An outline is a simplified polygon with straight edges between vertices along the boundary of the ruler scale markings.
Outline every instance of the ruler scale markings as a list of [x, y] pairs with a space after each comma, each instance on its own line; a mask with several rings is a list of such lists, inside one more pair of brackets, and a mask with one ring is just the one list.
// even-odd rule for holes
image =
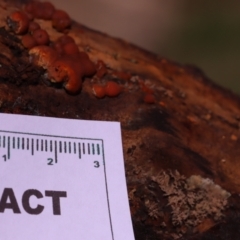
[[46, 139], [45, 141], [45, 150], [47, 153], [48, 149], [48, 143]]
[[81, 144], [83, 145], [83, 154], [85, 154], [85, 143]]
[[8, 149], [7, 158], [10, 159], [10, 137], [8, 135]]
[[42, 152], [44, 147], [43, 144], [43, 139], [41, 139], [41, 150]]
[[71, 154], [71, 142], [69, 142], [69, 154]]
[[88, 154], [90, 155], [91, 154], [90, 151], [90, 144], [88, 142]]
[[100, 147], [98, 143], [97, 145], [97, 152], [99, 156], [100, 154]]
[[55, 163], [59, 162], [58, 161], [57, 156], [57, 141], [55, 141]]
[[22, 148], [24, 151], [25, 145], [24, 146], [25, 141], [24, 143], [24, 138], [22, 138]]
[[31, 139], [31, 154], [34, 155], [34, 139]]
[[78, 147], [79, 155], [79, 159], [81, 159], [81, 143], [78, 143]]
[[13, 149], [15, 149], [15, 137], [13, 137]]
[[62, 153], [62, 141], [59, 141], [59, 152]]
[[[13, 158], [18, 155], [19, 150], [15, 152], [10, 152], [14, 150], [10, 147], [12, 146], [16, 151], [17, 149], [28, 150], [28, 154], [32, 153], [33, 159], [40, 160], [40, 164], [52, 165], [52, 162], [56, 164], [61, 162], [63, 158], [64, 162], [64, 154], [61, 155], [62, 151], [61, 150], [68, 154], [76, 154], [76, 156], [69, 156], [70, 160], [71, 157], [78, 158], [77, 155], [79, 155], [79, 158], [84, 157], [81, 159], [92, 160], [99, 160], [101, 153], [102, 155], [102, 160], [104, 167], [100, 168], [101, 171], [104, 171], [104, 184], [106, 195], [106, 202], [107, 200], [109, 218], [112, 236], [112, 240], [114, 239], [112, 225], [112, 221], [111, 210], [109, 204], [108, 183], [106, 177], [105, 163], [104, 152], [104, 139], [95, 139], [83, 138], [60, 136], [55, 136], [45, 135], [30, 133], [18, 133], [10, 132], [10, 134], [6, 133], [5, 132], [6, 136], [0, 135], [0, 147], [4, 146], [5, 149], [1, 149], [0, 150], [4, 150], [5, 155], [7, 151], [7, 159], [11, 159], [9, 163], [11, 163]], [[93, 163], [97, 163], [94, 167], [98, 167], [98, 161], [97, 161]], [[51, 149], [51, 155], [47, 152]], [[19, 151], [23, 153], [23, 156], [25, 156], [25, 152]], [[92, 167], [95, 165], [91, 162], [90, 162]], [[15, 137], [11, 135], [15, 133]], [[43, 153], [44, 150], [46, 153]], [[38, 151], [36, 155], [36, 151]], [[45, 156], [46, 158], [44, 162]], [[65, 147], [62, 149], [60, 148]]]
[[[30, 150], [32, 156], [34, 155], [34, 151], [43, 151], [47, 152], [49, 151], [54, 152], [55, 156], [55, 163], [59, 162], [58, 161], [58, 154], [61, 153], [78, 154], [79, 159], [81, 159], [82, 155], [96, 155], [96, 154], [100, 155], [100, 144], [88, 140], [95, 140], [95, 139], [63, 137], [61, 138], [75, 139], [79, 139], [81, 142], [69, 141], [55, 140], [50, 138], [49, 140], [45, 138], [41, 139], [40, 135], [41, 136], [52, 137], [56, 138], [57, 137], [62, 137], [60, 136], [43, 135], [27, 133], [7, 132], [10, 133], [20, 134], [20, 137], [16, 136], [0, 135], [0, 147], [7, 148], [7, 159], [10, 159], [12, 149]], [[39, 135], [39, 138], [30, 138], [22, 136], [22, 134], [35, 135]]]
[[76, 142], [74, 142], [74, 154], [76, 154]]
[[64, 142], [64, 151], [66, 154], [67, 150], [67, 145], [65, 140]]
[[92, 154], [95, 155], [95, 146], [92, 142]]

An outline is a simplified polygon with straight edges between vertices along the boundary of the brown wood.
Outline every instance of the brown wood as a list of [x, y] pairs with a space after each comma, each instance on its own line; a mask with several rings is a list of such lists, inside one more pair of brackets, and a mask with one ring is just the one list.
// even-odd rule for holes
[[[57, 87], [43, 78], [44, 70], [31, 64], [29, 60], [28, 52], [21, 46], [20, 38], [10, 31], [6, 24], [6, 17], [17, 8], [21, 6], [20, 2], [12, 1], [0, 1], [0, 112], [66, 118], [95, 120], [120, 121], [122, 127], [123, 147], [131, 212], [136, 239], [236, 239], [240, 238], [239, 224], [240, 160], [240, 98], [229, 91], [218, 86], [212, 82], [197, 68], [190, 66], [184, 66], [169, 60], [145, 51], [129, 43], [89, 29], [74, 22], [68, 34], [73, 37], [82, 51], [86, 51], [94, 63], [101, 59], [108, 67], [108, 73], [100, 79], [94, 78], [85, 78], [81, 92], [76, 95], [69, 95], [61, 87]], [[203, 179], [209, 178], [232, 195], [224, 199], [227, 193], [221, 190], [223, 194], [216, 193], [213, 186], [206, 190], [202, 186], [195, 189], [190, 193], [195, 194], [193, 205], [189, 203], [178, 207], [189, 207], [189, 217], [174, 222], [173, 215], [177, 205], [182, 203], [182, 199], [188, 200], [190, 195], [186, 195], [188, 178], [193, 175], [199, 175]], [[118, 97], [98, 99], [92, 94], [92, 84], [96, 82], [104, 83], [113, 80], [123, 87], [123, 91]], [[47, 30], [52, 41], [62, 34], [54, 30], [49, 21], [39, 20], [40, 25]], [[199, 217], [201, 212], [198, 203], [208, 202], [206, 208], [210, 208], [209, 216]], [[153, 93], [155, 102], [151, 104], [144, 101], [145, 92]], [[169, 204], [171, 197], [169, 193], [180, 198], [179, 202]], [[215, 207], [222, 213], [223, 217], [216, 216], [213, 212]], [[131, 75], [131, 80], [126, 80], [122, 73], [127, 73]], [[203, 194], [202, 200], [196, 200], [196, 196]], [[162, 183], [164, 175], [169, 181]], [[165, 187], [176, 189], [168, 192]], [[114, 71], [118, 71], [118, 77], [114, 77]], [[180, 213], [185, 213], [185, 209], [179, 209]], [[220, 199], [219, 206], [216, 199]], [[180, 176], [175, 171], [179, 172]]]

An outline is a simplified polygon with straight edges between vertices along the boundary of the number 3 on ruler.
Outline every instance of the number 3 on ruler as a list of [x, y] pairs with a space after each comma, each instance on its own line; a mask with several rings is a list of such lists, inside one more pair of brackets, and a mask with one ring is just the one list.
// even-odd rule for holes
[[94, 166], [95, 168], [99, 168], [100, 166], [100, 165], [99, 161], [94, 161]]

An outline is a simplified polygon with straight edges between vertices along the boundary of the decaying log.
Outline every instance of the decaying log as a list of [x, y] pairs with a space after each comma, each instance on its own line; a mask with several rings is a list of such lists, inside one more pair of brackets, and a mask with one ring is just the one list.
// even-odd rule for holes
[[[67, 34], [73, 37], [80, 50], [86, 52], [95, 64], [100, 60], [106, 65], [106, 73], [85, 78], [80, 93], [75, 95], [68, 94], [61, 86], [51, 83], [45, 76], [45, 70], [33, 64], [29, 59], [28, 51], [21, 45], [21, 36], [15, 35], [6, 23], [7, 16], [16, 9], [21, 8], [25, 1], [0, 1], [0, 112], [5, 113], [23, 114], [64, 118], [113, 121], [121, 121], [124, 155], [130, 206], [136, 240], [155, 239], [239, 239], [240, 209], [239, 195], [240, 189], [240, 98], [229, 91], [218, 86], [212, 82], [197, 68], [190, 66], [184, 66], [141, 49], [127, 42], [90, 29], [74, 21]], [[123, 90], [118, 96], [98, 98], [94, 95], [92, 89], [94, 84], [106, 85], [110, 81], [115, 81]], [[35, 20], [49, 33], [51, 42], [63, 34], [53, 29], [49, 20]]]

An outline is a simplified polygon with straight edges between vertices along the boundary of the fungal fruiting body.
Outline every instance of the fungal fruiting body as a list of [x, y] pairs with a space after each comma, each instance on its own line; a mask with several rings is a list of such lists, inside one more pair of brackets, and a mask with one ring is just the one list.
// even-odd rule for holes
[[22, 36], [21, 42], [22, 40], [22, 44], [25, 48], [30, 49], [36, 46], [37, 44], [37, 43], [33, 36], [29, 34], [25, 34], [27, 35]]
[[70, 60], [72, 59], [66, 57], [64, 58], [59, 56], [58, 52], [54, 49], [48, 46], [39, 46], [32, 48], [29, 52], [31, 61], [35, 64], [42, 67], [47, 70], [47, 76], [52, 82], [61, 83], [59, 82], [64, 82], [64, 87], [70, 92], [74, 93], [76, 92], [80, 89], [81, 85], [81, 75], [77, 73], [79, 72], [76, 67], [73, 66], [77, 64]]
[[63, 83], [64, 88], [70, 93], [76, 93], [80, 90], [82, 83], [82, 77], [92, 75], [96, 72], [95, 71], [94, 65], [86, 55], [80, 52], [79, 51], [79, 55], [72, 55], [74, 56], [63, 54], [64, 55], [59, 55], [58, 51], [48, 46], [36, 46], [29, 51], [30, 57], [32, 62], [37, 65], [42, 67], [47, 70], [47, 76], [51, 82], [59, 83]]
[[107, 96], [111, 97], [115, 97], [119, 95], [122, 91], [122, 87], [120, 85], [113, 81], [109, 81], [108, 83], [107, 81], [107, 84], [105, 88], [106, 94]]
[[80, 63], [74, 61], [69, 57], [64, 56], [58, 59], [53, 63], [49, 66], [47, 71], [48, 73], [48, 78], [53, 82], [58, 82], [56, 83], [62, 82], [64, 87], [67, 91], [71, 93], [75, 93], [79, 91], [81, 87], [82, 83], [82, 78], [84, 75], [84, 68], [83, 70], [80, 66], [76, 66]]
[[70, 42], [64, 45], [63, 46], [63, 54], [68, 55], [77, 55], [79, 54], [79, 50], [77, 45], [73, 42]]
[[28, 30], [30, 34], [34, 33], [32, 32], [38, 29], [40, 29], [40, 25], [36, 22], [32, 21], [29, 23], [29, 27]]
[[25, 5], [25, 11], [29, 13], [28, 14], [32, 15], [33, 18], [37, 18], [46, 20], [50, 20], [51, 19], [53, 14], [55, 11], [55, 7], [49, 2], [38, 2], [32, 1]]
[[[51, 3], [47, 2], [30, 1], [25, 5], [23, 10], [13, 12], [7, 19], [7, 23], [10, 28], [15, 34], [22, 35], [21, 38], [22, 45], [29, 50], [30, 60], [34, 64], [43, 68], [47, 71], [45, 75], [52, 82], [57, 83], [61, 83], [68, 93], [77, 93], [81, 89], [83, 77], [91, 77], [96, 74], [97, 79], [103, 78], [108, 72], [106, 65], [103, 61], [99, 60], [96, 65], [91, 61], [87, 53], [79, 50], [79, 48], [72, 37], [68, 36], [65, 30], [70, 28], [72, 21], [68, 14], [65, 11], [56, 9]], [[122, 87], [117, 83], [113, 81], [108, 81], [105, 85], [97, 84], [93, 86], [93, 91], [96, 97], [101, 98], [106, 96], [111, 97], [117, 97], [122, 91]], [[34, 19], [51, 20], [53, 29], [66, 33], [59, 37], [56, 41], [52, 42], [46, 30], [42, 29], [38, 22], [35, 22]]]
[[37, 29], [33, 31], [32, 35], [35, 40], [36, 40], [38, 46], [39, 45], [47, 45], [49, 42], [49, 36], [47, 32], [45, 30], [41, 29]]
[[16, 11], [12, 13], [7, 19], [8, 26], [17, 34], [23, 34], [27, 32], [28, 31], [29, 23], [29, 19], [27, 15], [24, 12], [20, 11]]
[[[44, 76], [54, 83], [61, 83], [67, 92], [74, 94], [80, 91], [84, 77], [94, 77], [98, 82], [92, 86], [93, 93], [97, 98], [112, 97], [116, 97], [123, 91], [123, 87], [119, 82], [126, 81], [130, 81], [132, 74], [121, 71], [115, 71], [107, 68], [106, 64], [102, 60], [98, 60], [96, 64], [93, 63], [86, 52], [80, 51], [78, 46], [73, 38], [69, 35], [67, 30], [71, 28], [72, 21], [70, 17], [65, 11], [57, 9], [49, 2], [44, 2], [30, 1], [24, 6], [23, 10], [13, 12], [7, 19], [7, 23], [10, 29], [16, 34], [21, 35], [21, 41], [24, 48], [28, 49], [30, 57], [30, 61], [36, 65], [45, 69], [46, 73]], [[64, 34], [54, 41], [51, 40], [47, 31], [41, 28], [43, 20], [51, 21], [53, 29]], [[139, 84], [145, 95], [144, 100], [145, 103], [155, 103], [155, 98], [152, 90], [145, 86], [144, 82], [140, 79]], [[36, 22], [35, 19], [41, 19], [41, 21]], [[110, 76], [112, 80], [107, 80]], [[104, 78], [103, 82], [100, 81]]]
[[105, 88], [104, 86], [98, 84], [94, 84], [92, 87], [93, 94], [98, 98], [102, 98], [105, 97], [106, 93]]
[[48, 69], [56, 60], [58, 56], [57, 52], [55, 50], [48, 46], [37, 46], [31, 49], [30, 49], [29, 53], [30, 57], [30, 61], [36, 65], [40, 66], [45, 69]]
[[52, 17], [55, 11], [55, 7], [49, 2], [42, 2], [40, 6], [41, 8], [41, 14], [40, 18], [44, 19], [45, 20], [50, 20]]
[[94, 84], [92, 87], [93, 94], [98, 98], [102, 98], [106, 96], [111, 97], [117, 97], [122, 91], [123, 90], [121, 86], [117, 83], [113, 81], [108, 81], [105, 86], [98, 84]]
[[52, 19], [52, 24], [53, 28], [54, 28], [59, 31], [61, 32], [70, 27], [71, 23], [71, 20], [68, 14], [64, 11], [60, 10], [56, 10], [53, 14]]
[[82, 83], [82, 77], [92, 77], [96, 72], [96, 68], [94, 63], [90, 59], [87, 53], [78, 51], [79, 49], [73, 38], [65, 34], [60, 37], [54, 42], [50, 41], [49, 33], [41, 27], [34, 19], [51, 20], [53, 28], [60, 32], [65, 32], [65, 30], [71, 27], [72, 20], [66, 12], [62, 10], [56, 10], [52, 4], [48, 2], [43, 2], [31, 1], [25, 5], [23, 11], [14, 11], [7, 19], [7, 23], [9, 27], [15, 34], [22, 35], [21, 38], [22, 45], [27, 49], [29, 49], [30, 61], [36, 65], [46, 69], [46, 76], [53, 82], [58, 83], [62, 83], [64, 88], [70, 93], [76, 93], [80, 90]]
[[75, 43], [74, 39], [71, 37], [67, 35], [64, 35], [60, 37], [53, 43], [53, 47], [61, 56], [64, 52], [64, 45], [66, 45], [70, 43]]

